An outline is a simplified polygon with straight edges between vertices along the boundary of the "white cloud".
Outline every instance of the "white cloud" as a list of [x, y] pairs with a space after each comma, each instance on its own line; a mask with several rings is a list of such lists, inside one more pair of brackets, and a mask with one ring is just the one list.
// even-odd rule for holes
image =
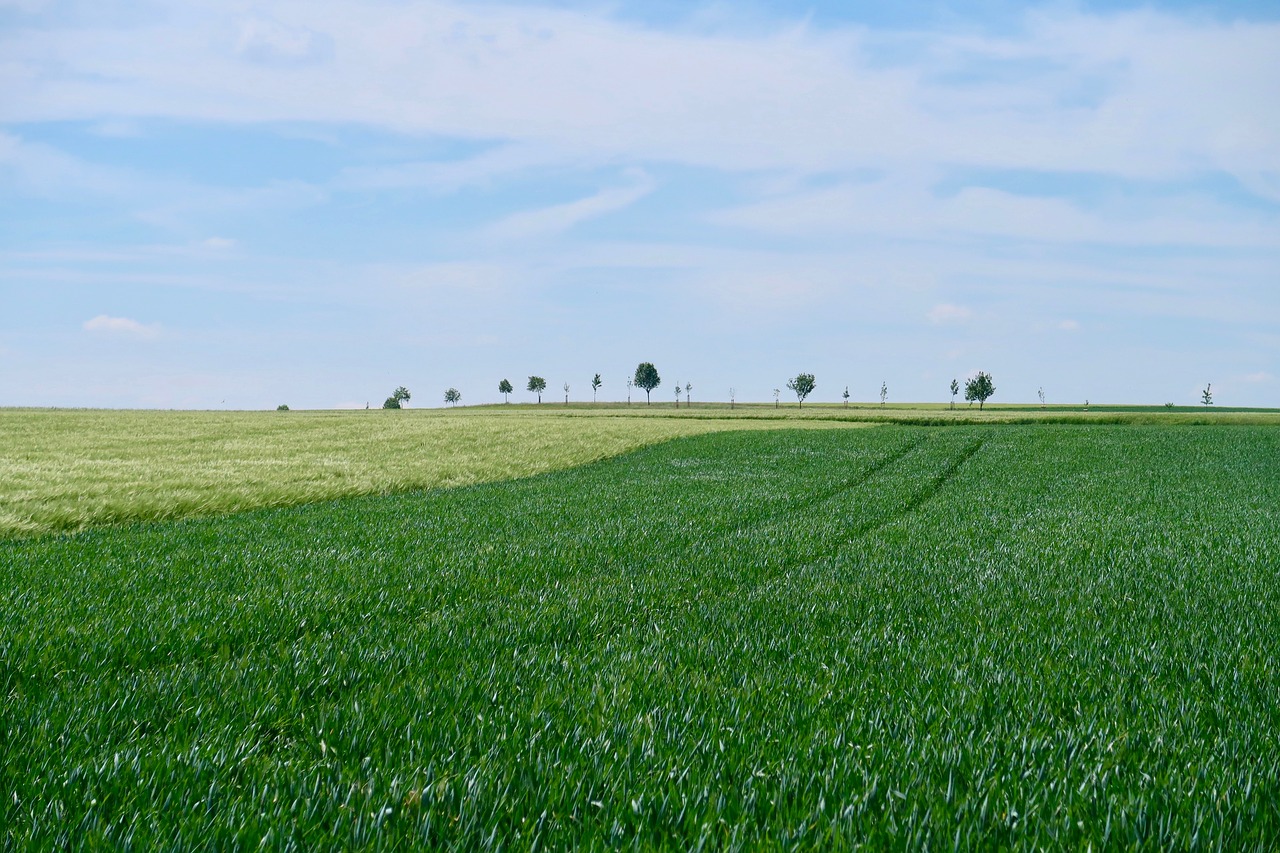
[[235, 52], [256, 62], [289, 65], [319, 61], [328, 57], [332, 51], [332, 40], [329, 36], [304, 27], [288, 26], [272, 18], [264, 16], [256, 16], [242, 22], [236, 44]]
[[[1280, 73], [1280, 24], [1212, 23], [1152, 11], [1096, 15], [1058, 8], [1028, 14], [1020, 31], [1001, 38], [778, 25], [773, 32], [745, 34], [719, 29], [661, 31], [596, 14], [525, 6], [348, 1], [321, 4], [285, 3], [273, 8], [289, 23], [260, 15], [244, 21], [214, 2], [176, 9], [164, 23], [115, 29], [95, 25], [46, 30], [16, 28], [0, 42], [0, 52], [11, 57], [0, 121], [156, 116], [203, 120], [352, 122], [399, 131], [544, 146], [566, 156], [666, 161], [728, 169], [843, 170], [920, 163], [1076, 171], [1129, 176], [1166, 176], [1219, 168], [1263, 188], [1280, 168], [1280, 114], [1269, 108]], [[233, 31], [228, 51], [209, 32]]]
[[1071, 319], [1064, 319], [1058, 323], [1058, 329], [1070, 332], [1078, 331], [1081, 327], [1078, 321]]
[[209, 249], [221, 251], [230, 249], [236, 247], [236, 240], [229, 238], [215, 236], [211, 236], [202, 241], [202, 246]]
[[1275, 377], [1271, 374], [1265, 371], [1259, 371], [1241, 377], [1241, 381], [1248, 384], [1259, 384], [1268, 383], [1274, 381]]
[[148, 325], [129, 318], [108, 316], [104, 314], [96, 316], [82, 324], [84, 330], [95, 333], [122, 336], [143, 339], [154, 339], [160, 334], [160, 327], [156, 325]]
[[927, 315], [929, 322], [935, 325], [950, 325], [967, 323], [974, 315], [970, 308], [958, 305], [943, 303], [934, 306]]
[[591, 196], [567, 203], [517, 213], [504, 218], [487, 229], [488, 236], [498, 239], [523, 239], [546, 236], [561, 233], [584, 221], [626, 208], [652, 192], [655, 185], [642, 173], [632, 186], [604, 189]]

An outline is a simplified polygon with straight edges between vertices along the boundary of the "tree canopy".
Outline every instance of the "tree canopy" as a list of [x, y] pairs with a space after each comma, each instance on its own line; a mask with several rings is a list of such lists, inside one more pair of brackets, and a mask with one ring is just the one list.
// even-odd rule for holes
[[444, 398], [445, 402], [456, 406], [456, 405], [461, 399], [461, 393], [455, 388], [450, 387], [444, 394]]
[[995, 388], [991, 375], [980, 370], [977, 375], [965, 382], [965, 399], [970, 402], [977, 400], [980, 404], [980, 410], [982, 409], [985, 401], [995, 394]]
[[642, 362], [637, 367], [634, 376], [634, 384], [646, 391], [646, 401], [648, 405], [650, 392], [661, 384], [661, 379], [655, 366], [649, 362]]
[[787, 381], [787, 388], [791, 390], [796, 394], [800, 406], [802, 409], [804, 399], [815, 389], [816, 384], [814, 375], [809, 373], [800, 373], [795, 377]]
[[540, 405], [541, 399], [541, 394], [546, 388], [547, 384], [544, 378], [537, 376], [530, 376], [528, 380], [527, 391], [538, 394], [538, 402]]
[[504, 402], [509, 402], [506, 396], [513, 392], [514, 389], [512, 385], [508, 380], [504, 378], [500, 382], [498, 386], [498, 391], [504, 395]]
[[398, 409], [402, 408], [402, 403], [407, 401], [411, 398], [411, 394], [407, 388], [403, 386], [398, 386], [387, 400], [383, 404], [383, 409]]

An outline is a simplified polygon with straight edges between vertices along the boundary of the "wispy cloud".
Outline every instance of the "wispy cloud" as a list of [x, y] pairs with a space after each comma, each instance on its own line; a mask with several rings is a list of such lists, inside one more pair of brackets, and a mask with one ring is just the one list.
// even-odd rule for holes
[[972, 311], [969, 307], [945, 303], [934, 305], [927, 315], [930, 323], [934, 325], [949, 325], [962, 324], [967, 322], [974, 316]]
[[83, 323], [83, 329], [92, 333], [128, 337], [147, 340], [156, 338], [160, 335], [161, 329], [159, 325], [149, 325], [130, 318], [109, 316], [104, 314], [96, 316]]
[[606, 188], [590, 196], [567, 203], [529, 210], [510, 215], [495, 223], [487, 229], [488, 236], [499, 239], [524, 239], [548, 236], [565, 232], [584, 221], [627, 208], [653, 191], [655, 185], [645, 174], [637, 173], [631, 186]]

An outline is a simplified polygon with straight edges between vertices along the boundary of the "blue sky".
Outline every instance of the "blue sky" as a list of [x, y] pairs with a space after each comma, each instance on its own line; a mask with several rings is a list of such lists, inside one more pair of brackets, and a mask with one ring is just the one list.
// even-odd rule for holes
[[0, 405], [194, 408], [375, 407], [399, 384], [411, 388], [414, 406], [437, 406], [452, 385], [467, 403], [497, 402], [503, 377], [522, 389], [532, 373], [584, 400], [598, 371], [604, 400], [620, 400], [637, 361], [654, 361], [665, 380], [655, 399], [670, 400], [673, 382], [692, 383], [694, 400], [766, 400], [798, 371], [817, 375], [816, 400], [876, 400], [883, 381], [893, 402], [946, 401], [951, 378], [992, 372], [999, 402], [1111, 402], [1196, 404], [1207, 382], [1221, 405], [1280, 407], [1280, 8], [1274, 3], [784, 3], [592, 2], [444, 3], [409, 0], [318, 2], [0, 0]]

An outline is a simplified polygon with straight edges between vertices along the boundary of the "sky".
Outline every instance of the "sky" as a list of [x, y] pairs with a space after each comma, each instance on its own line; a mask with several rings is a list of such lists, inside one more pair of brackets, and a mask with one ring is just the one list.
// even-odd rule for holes
[[601, 374], [600, 401], [624, 400], [637, 362], [653, 361], [663, 380], [653, 399], [670, 403], [676, 381], [700, 400], [770, 401], [800, 371], [817, 376], [811, 402], [868, 401], [947, 402], [951, 380], [989, 371], [998, 402], [1113, 403], [1197, 405], [1208, 383], [1218, 406], [1280, 407], [1280, 4], [1269, 2], [716, 2], [436, 2], [432, 0], [0, 0], [0, 406], [232, 409], [377, 407], [399, 385], [412, 391], [410, 407], [440, 406], [450, 386], [469, 404], [502, 402], [498, 381], [509, 378], [521, 403], [530, 374], [546, 378], [545, 400], [591, 400], [591, 377]]

